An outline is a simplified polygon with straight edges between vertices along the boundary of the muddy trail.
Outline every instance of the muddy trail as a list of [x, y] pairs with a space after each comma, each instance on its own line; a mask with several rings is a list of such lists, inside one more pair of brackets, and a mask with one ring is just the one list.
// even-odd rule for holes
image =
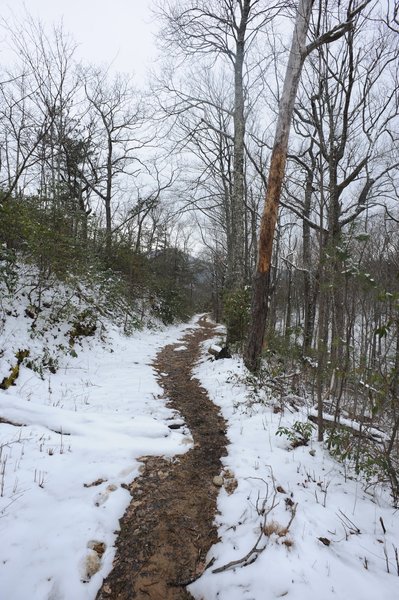
[[[225, 422], [197, 380], [191, 378], [191, 370], [199, 354], [200, 343], [214, 334], [214, 327], [202, 317], [199, 322], [201, 328], [191, 330], [176, 344], [167, 346], [160, 351], [154, 363], [169, 406], [179, 412], [192, 434], [195, 445], [189, 452], [172, 460], [154, 457], [143, 457], [142, 473], [129, 487], [132, 498], [131, 503], [120, 522], [121, 530], [116, 544], [117, 550], [113, 569], [103, 583], [96, 600], [187, 600], [193, 598], [185, 588], [192, 581], [204, 570], [207, 551], [217, 540], [217, 531], [213, 525], [218, 489], [213, 483], [213, 478], [221, 472], [221, 457], [226, 454]], [[173, 349], [183, 344], [187, 348], [177, 352]]]

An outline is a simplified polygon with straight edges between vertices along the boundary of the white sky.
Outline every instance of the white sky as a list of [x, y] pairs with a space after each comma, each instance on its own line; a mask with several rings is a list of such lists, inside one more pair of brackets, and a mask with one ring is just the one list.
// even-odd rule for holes
[[153, 35], [157, 25], [151, 24], [152, 16], [149, 8], [152, 0], [0, 0], [0, 15], [6, 19], [12, 12], [16, 15], [23, 14], [25, 7], [34, 18], [38, 17], [45, 24], [59, 23], [63, 19], [65, 31], [71, 34], [78, 45], [77, 56], [88, 62], [97, 64], [112, 63], [115, 70], [135, 74], [141, 83], [144, 79], [147, 68], [154, 60], [156, 52]]

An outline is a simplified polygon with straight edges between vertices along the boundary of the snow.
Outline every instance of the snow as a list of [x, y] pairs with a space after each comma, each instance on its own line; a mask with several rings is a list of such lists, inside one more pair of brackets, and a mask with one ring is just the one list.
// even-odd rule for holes
[[[207, 561], [215, 560], [201, 577], [188, 588], [196, 600], [266, 600], [285, 597], [295, 600], [373, 600], [377, 598], [392, 600], [399, 598], [399, 580], [395, 555], [399, 542], [399, 515], [391, 505], [388, 491], [377, 487], [366, 492], [361, 482], [346, 475], [343, 466], [335, 461], [317, 441], [293, 449], [285, 436], [275, 436], [279, 427], [291, 427], [296, 420], [307, 422], [306, 408], [296, 413], [275, 411], [273, 399], [265, 389], [256, 404], [249, 396], [245, 382], [245, 368], [239, 359], [212, 361], [206, 356], [204, 344], [204, 356], [194, 372], [228, 422], [229, 453], [223, 460], [224, 472], [233, 473], [238, 484], [234, 491], [221, 488], [216, 521], [220, 541], [209, 552]], [[230, 568], [219, 573], [212, 571], [246, 556], [254, 546], [265, 523], [269, 535], [262, 535], [257, 547], [261, 552], [254, 554], [252, 564]], [[284, 531], [291, 519], [293, 507], [296, 511], [288, 532]], [[324, 545], [320, 538], [330, 541], [330, 545]], [[380, 520], [386, 528], [385, 535]]]
[[[141, 455], [163, 455], [169, 457], [188, 451], [193, 441], [185, 428], [169, 429], [168, 423], [183, 424], [182, 417], [167, 407], [150, 362], [163, 345], [179, 342], [187, 329], [195, 327], [194, 322], [157, 331], [144, 330], [127, 337], [109, 323], [107, 335], [84, 341], [76, 349], [77, 357], [59, 354], [56, 374], [36, 372], [22, 366], [17, 385], [0, 392], [0, 417], [0, 432], [0, 600], [94, 600], [103, 579], [111, 569], [119, 520], [131, 499], [126, 487], [139, 473]], [[225, 416], [229, 441], [228, 454], [222, 461], [225, 486], [220, 489], [215, 519], [220, 541], [211, 548], [207, 559], [215, 561], [189, 589], [197, 600], [268, 600], [285, 597], [295, 600], [398, 600], [399, 584], [395, 552], [399, 544], [399, 516], [390, 503], [389, 492], [377, 486], [367, 489], [312, 438], [307, 446], [292, 448], [286, 435], [275, 435], [280, 427], [291, 428], [296, 421], [306, 422], [310, 408], [280, 412], [280, 405], [265, 387], [256, 397], [245, 384], [246, 372], [240, 359], [214, 360], [208, 356], [209, 341], [203, 345], [203, 357], [193, 372]], [[29, 346], [39, 359], [43, 351], [37, 339], [27, 339], [24, 315], [16, 313], [6, 321], [0, 335], [2, 356], [0, 381], [15, 361], [15, 351]], [[245, 557], [258, 540], [258, 552], [252, 555], [254, 562], [216, 573], [212, 571]], [[64, 332], [48, 332], [49, 349], [55, 348]], [[105, 551], [101, 559], [92, 548], [105, 543]], [[176, 344], [176, 352], [186, 347]], [[268, 532], [260, 537], [261, 527]]]
[[212, 344], [210, 348], [210, 350], [217, 354], [218, 354], [222, 351], [222, 347], [221, 346], [216, 344]]
[[[336, 420], [341, 426], [345, 426], [354, 431], [359, 431], [366, 430], [367, 434], [368, 435], [376, 440], [380, 441], [384, 440], [389, 442], [389, 436], [383, 432], [373, 427], [365, 426], [353, 420], [342, 417], [335, 419], [334, 415], [323, 413], [323, 419], [327, 421], [333, 422]], [[309, 410], [309, 414], [317, 418], [317, 408], [313, 408]]]
[[[139, 474], [139, 457], [146, 455], [162, 455], [169, 457], [188, 451], [192, 441], [184, 429], [172, 430], [166, 424], [180, 421], [178, 415], [166, 406], [151, 363], [160, 347], [177, 341], [188, 324], [168, 328], [163, 331], [141, 331], [128, 338], [110, 325], [107, 342], [87, 341], [77, 349], [78, 357], [64, 356], [55, 375], [47, 372], [44, 378], [23, 366], [16, 386], [0, 393], [0, 418], [14, 424], [0, 423], [0, 594], [1, 600], [93, 600], [104, 578], [111, 569], [118, 522], [130, 500], [130, 493], [123, 487]], [[25, 317], [14, 316], [4, 329], [1, 341], [4, 347], [12, 339], [14, 349], [26, 347], [27, 341], [23, 324]], [[105, 543], [105, 552], [100, 562], [97, 554], [90, 548], [96, 543]], [[7, 374], [9, 366], [2, 361], [3, 370]]]

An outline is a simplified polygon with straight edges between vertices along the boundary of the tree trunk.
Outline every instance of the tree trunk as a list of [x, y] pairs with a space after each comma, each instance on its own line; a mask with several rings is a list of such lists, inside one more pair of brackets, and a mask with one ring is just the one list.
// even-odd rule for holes
[[230, 264], [230, 271], [227, 275], [227, 285], [230, 290], [240, 289], [244, 284], [245, 259], [244, 252], [245, 247], [244, 218], [244, 195], [245, 189], [244, 166], [244, 144], [245, 128], [243, 71], [245, 52], [245, 38], [251, 3], [250, 0], [244, 0], [242, 7], [241, 19], [237, 34], [234, 68], [234, 136], [233, 185], [231, 207], [231, 216], [232, 252]]
[[317, 360], [318, 364], [317, 373], [317, 407], [318, 441], [323, 441], [324, 433], [323, 410], [323, 396], [324, 382], [326, 363], [327, 348], [328, 328], [328, 311], [327, 292], [321, 287], [319, 294], [318, 334], [318, 339]]
[[312, 347], [316, 308], [316, 284], [314, 276], [312, 276], [311, 251], [311, 240], [310, 227], [307, 220], [310, 216], [311, 208], [311, 199], [313, 191], [313, 184], [315, 161], [312, 156], [312, 168], [308, 170], [306, 181], [304, 204], [304, 218], [302, 227], [303, 233], [303, 264], [305, 269], [303, 274], [304, 278], [304, 318], [303, 341], [303, 355], [306, 356], [310, 351]]
[[303, 64], [306, 54], [306, 38], [313, 4], [313, 0], [300, 0], [299, 4], [280, 105], [273, 148], [272, 152], [264, 212], [262, 216], [259, 243], [258, 263], [253, 286], [253, 297], [249, 338], [245, 358], [245, 364], [252, 372], [258, 369], [263, 345], [267, 311], [267, 304], [266, 299], [261, 297], [267, 289], [267, 285], [271, 263], [273, 240], [277, 219], [280, 198], [286, 163], [289, 134], [297, 91]]
[[287, 297], [287, 302], [285, 318], [285, 328], [284, 332], [285, 338], [289, 341], [291, 337], [291, 333], [292, 311], [292, 268], [290, 265], [288, 268]]
[[107, 167], [106, 194], [105, 192], [105, 206], [106, 228], [106, 258], [110, 265], [111, 264], [112, 248], [112, 215], [111, 211], [112, 189], [112, 180], [113, 176], [112, 169], [112, 161], [113, 147], [111, 137], [108, 132], [108, 144]]

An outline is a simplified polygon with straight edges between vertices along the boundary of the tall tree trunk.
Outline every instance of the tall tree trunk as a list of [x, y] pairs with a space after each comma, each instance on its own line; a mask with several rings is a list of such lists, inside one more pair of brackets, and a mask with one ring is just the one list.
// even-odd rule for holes
[[304, 318], [303, 341], [303, 353], [305, 357], [308, 354], [312, 346], [315, 320], [317, 289], [315, 278], [312, 274], [311, 253], [311, 236], [310, 227], [307, 220], [310, 218], [311, 206], [311, 199], [313, 191], [313, 183], [315, 163], [317, 163], [312, 156], [312, 164], [307, 174], [304, 201], [304, 216], [302, 228], [303, 232], [303, 258], [304, 270], [303, 274], [304, 280]]
[[291, 333], [292, 311], [292, 268], [290, 265], [288, 268], [287, 295], [287, 303], [285, 317], [285, 329], [284, 334], [286, 339], [290, 341]]
[[112, 158], [113, 150], [112, 141], [110, 136], [108, 133], [108, 144], [107, 167], [107, 176], [105, 198], [105, 209], [106, 231], [106, 257], [110, 264], [111, 263], [112, 247], [112, 214], [111, 210], [112, 190]]
[[313, 4], [313, 0], [300, 0], [298, 7], [296, 20], [278, 116], [274, 144], [272, 152], [264, 212], [262, 217], [259, 241], [259, 249], [257, 269], [254, 280], [251, 321], [249, 338], [246, 353], [244, 358], [246, 366], [252, 371], [258, 370], [263, 344], [267, 312], [266, 294], [268, 287], [274, 234], [277, 220], [279, 204], [286, 163], [289, 134], [298, 86], [303, 64], [306, 54], [306, 38]]
[[241, 17], [237, 33], [236, 48], [234, 66], [234, 134], [233, 185], [231, 205], [231, 230], [232, 238], [231, 258], [229, 262], [230, 269], [227, 275], [227, 285], [230, 290], [240, 289], [244, 285], [245, 271], [245, 250], [244, 199], [245, 188], [244, 167], [244, 144], [245, 128], [243, 72], [245, 53], [245, 45], [246, 31], [251, 5], [251, 0], [243, 0]]
[[323, 395], [325, 371], [326, 366], [327, 354], [328, 322], [328, 302], [327, 291], [321, 287], [319, 294], [318, 330], [317, 351], [317, 360], [318, 364], [317, 373], [317, 413], [318, 435], [318, 441], [323, 441], [324, 433], [323, 408]]

